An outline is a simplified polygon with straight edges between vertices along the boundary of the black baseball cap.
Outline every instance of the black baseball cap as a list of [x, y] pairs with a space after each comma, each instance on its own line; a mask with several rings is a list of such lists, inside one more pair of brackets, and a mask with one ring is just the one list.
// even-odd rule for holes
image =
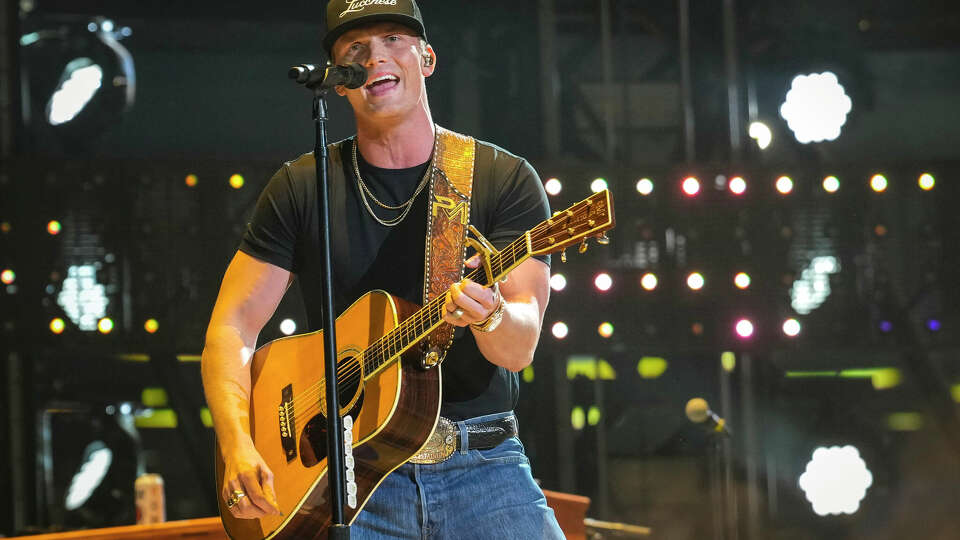
[[327, 32], [323, 40], [323, 45], [329, 56], [336, 40], [346, 32], [360, 25], [383, 21], [396, 22], [411, 28], [421, 37], [426, 39], [425, 30], [421, 13], [415, 0], [332, 0], [327, 4], [326, 25]]

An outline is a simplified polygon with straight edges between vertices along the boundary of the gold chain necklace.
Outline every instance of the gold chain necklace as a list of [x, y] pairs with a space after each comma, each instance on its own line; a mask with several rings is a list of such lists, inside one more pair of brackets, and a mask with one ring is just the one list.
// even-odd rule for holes
[[[362, 202], [371, 217], [383, 226], [392, 227], [402, 222], [411, 209], [414, 201], [427, 184], [432, 171], [436, 154], [436, 149], [438, 137], [436, 132], [437, 128], [434, 125], [435, 140], [430, 162], [419, 185], [409, 200], [396, 206], [388, 205], [378, 200], [363, 180], [358, 165], [358, 141], [354, 139], [352, 150], [352, 158], [354, 170]], [[384, 220], [377, 216], [367, 199], [368, 195], [378, 206], [386, 209], [401, 212], [396, 218]]]

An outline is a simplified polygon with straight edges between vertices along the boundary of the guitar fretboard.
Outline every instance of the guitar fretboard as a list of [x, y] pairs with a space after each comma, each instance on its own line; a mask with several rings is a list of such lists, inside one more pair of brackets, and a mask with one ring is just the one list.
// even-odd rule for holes
[[[435, 298], [392, 330], [374, 342], [362, 353], [365, 377], [373, 374], [425, 337], [443, 322], [444, 308], [446, 294]], [[497, 254], [493, 254], [490, 258], [491, 271], [493, 278], [492, 283], [487, 282], [486, 273], [482, 267], [474, 269], [467, 274], [467, 278], [486, 287], [503, 278], [509, 271], [529, 257], [527, 234], [521, 236]]]

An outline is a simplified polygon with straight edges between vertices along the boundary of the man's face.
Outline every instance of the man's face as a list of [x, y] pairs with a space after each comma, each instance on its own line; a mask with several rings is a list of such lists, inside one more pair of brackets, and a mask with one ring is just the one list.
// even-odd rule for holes
[[[349, 89], [337, 87], [338, 94], [346, 96], [358, 117], [383, 118], [407, 115], [422, 102], [425, 106], [425, 91], [424, 78], [432, 74], [434, 66], [425, 66], [419, 37], [408, 27], [394, 23], [376, 23], [351, 30], [342, 35], [332, 46], [332, 56], [337, 64], [355, 62], [365, 67], [368, 72], [367, 84], [359, 89]], [[433, 54], [433, 50], [428, 47], [429, 54]]]

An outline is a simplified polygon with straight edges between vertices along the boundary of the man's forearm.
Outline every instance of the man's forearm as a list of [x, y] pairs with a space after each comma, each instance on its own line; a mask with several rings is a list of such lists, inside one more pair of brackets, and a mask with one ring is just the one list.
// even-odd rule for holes
[[214, 424], [214, 428], [221, 446], [228, 447], [247, 442], [250, 436], [249, 411], [249, 396], [251, 387], [250, 368], [249, 363], [252, 358], [252, 348], [247, 346], [236, 329], [225, 326], [213, 327], [208, 331], [205, 345], [202, 355], [201, 373], [206, 398]]
[[479, 349], [486, 359], [492, 363], [514, 372], [519, 372], [531, 363], [538, 342], [541, 329], [539, 309], [534, 298], [529, 302], [509, 302], [504, 304], [503, 319], [499, 326], [491, 332], [483, 332], [471, 327]]

